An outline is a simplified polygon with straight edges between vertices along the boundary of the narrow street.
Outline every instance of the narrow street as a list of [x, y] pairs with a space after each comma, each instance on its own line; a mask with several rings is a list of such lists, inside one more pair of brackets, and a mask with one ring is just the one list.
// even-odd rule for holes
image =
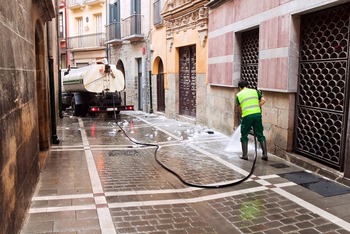
[[[208, 189], [188, 186], [184, 184], [173, 174], [163, 168], [156, 159], [179, 175], [184, 181], [198, 185], [222, 185], [241, 180], [251, 172], [254, 159], [254, 147], [250, 147], [248, 162], [240, 159], [240, 148], [236, 153], [224, 151], [231, 137], [201, 126], [180, 122], [160, 116], [137, 111], [121, 112], [116, 119], [107, 116], [87, 117], [74, 117], [68, 114], [59, 120], [58, 135], [60, 139], [60, 144], [51, 148], [34, 195], [28, 215], [21, 233], [193, 233], [306, 233], [350, 233], [350, 189], [315, 175], [270, 154], [267, 162], [261, 160], [261, 150], [259, 149], [254, 172], [250, 178], [238, 185], [221, 188]], [[160, 146], [158, 150], [153, 146], [136, 144], [135, 142], [155, 144]], [[124, 131], [134, 142], [127, 138]]]

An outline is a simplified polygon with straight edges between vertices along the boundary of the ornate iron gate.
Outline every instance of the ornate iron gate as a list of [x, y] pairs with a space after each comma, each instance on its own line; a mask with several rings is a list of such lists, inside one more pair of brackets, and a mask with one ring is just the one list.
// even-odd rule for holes
[[301, 19], [301, 48], [299, 70], [300, 68], [297, 102], [295, 145], [295, 151], [310, 158], [342, 171], [343, 167], [347, 117], [348, 101], [348, 74], [349, 58], [348, 54], [349, 46], [349, 28], [350, 4], [303, 16]]
[[242, 80], [246, 80], [248, 83], [250, 88], [254, 88], [255, 89], [257, 88], [258, 80], [258, 71], [259, 49], [259, 29], [254, 29], [243, 33], [242, 34], [241, 38], [242, 42], [242, 61], [241, 78]]
[[179, 62], [180, 67], [179, 76], [179, 101], [180, 99], [179, 108], [179, 114], [186, 115], [194, 117], [196, 116], [196, 46], [189, 46], [187, 47], [182, 47], [179, 51], [180, 55]]

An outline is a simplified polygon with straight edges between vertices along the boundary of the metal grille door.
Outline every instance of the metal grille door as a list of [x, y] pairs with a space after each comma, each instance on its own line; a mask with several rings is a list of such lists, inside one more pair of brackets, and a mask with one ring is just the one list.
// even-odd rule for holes
[[196, 50], [195, 46], [186, 47], [180, 48], [180, 59], [179, 63], [180, 67], [179, 78], [179, 95], [180, 103], [179, 110], [180, 114], [195, 117], [196, 115]]
[[241, 79], [247, 81], [249, 85], [248, 87], [256, 89], [257, 88], [258, 80], [258, 71], [259, 49], [259, 29], [255, 29], [242, 33], [242, 60]]
[[295, 151], [308, 157], [314, 159], [337, 169], [342, 170], [342, 165], [344, 153], [346, 131], [348, 100], [348, 68], [349, 58], [348, 54], [349, 44], [349, 25], [350, 5], [347, 5], [304, 16], [301, 19], [301, 42], [300, 69], [297, 102], [297, 117], [296, 130]]

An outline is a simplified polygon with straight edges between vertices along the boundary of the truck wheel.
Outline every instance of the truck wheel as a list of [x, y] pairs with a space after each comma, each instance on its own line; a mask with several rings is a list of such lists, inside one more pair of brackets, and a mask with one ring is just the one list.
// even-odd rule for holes
[[81, 113], [80, 113], [82, 117], [85, 117], [87, 114], [89, 110], [89, 106], [83, 105], [81, 105]]
[[76, 105], [75, 102], [74, 97], [72, 100], [72, 108], [73, 116], [80, 116], [82, 113], [82, 105]]
[[82, 105], [74, 105], [73, 114], [75, 116], [81, 116], [82, 114]]

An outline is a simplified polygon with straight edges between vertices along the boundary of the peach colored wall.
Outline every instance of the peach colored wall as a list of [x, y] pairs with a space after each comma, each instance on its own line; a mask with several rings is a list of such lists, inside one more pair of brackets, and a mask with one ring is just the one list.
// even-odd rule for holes
[[167, 71], [169, 73], [178, 73], [178, 57], [176, 48], [192, 45], [196, 44], [196, 72], [199, 73], [205, 73], [207, 70], [207, 41], [204, 46], [205, 47], [202, 47], [197, 29], [190, 29], [186, 31], [182, 31], [178, 33], [173, 35], [174, 38], [173, 43], [173, 47], [170, 52], [168, 48], [167, 49], [167, 66], [168, 64]]
[[168, 89], [168, 78], [167, 74], [168, 72], [167, 51], [168, 51], [166, 39], [165, 34], [166, 36], [166, 27], [161, 27], [159, 28], [153, 28], [152, 37], [152, 43], [153, 51], [151, 54], [152, 61], [151, 65], [152, 69], [152, 75], [157, 74], [157, 70], [153, 69], [156, 65], [158, 69], [158, 64], [155, 64], [155, 63], [156, 58], [158, 63], [160, 57], [161, 61], [162, 60], [164, 68], [165, 79], [164, 82], [165, 89]]

